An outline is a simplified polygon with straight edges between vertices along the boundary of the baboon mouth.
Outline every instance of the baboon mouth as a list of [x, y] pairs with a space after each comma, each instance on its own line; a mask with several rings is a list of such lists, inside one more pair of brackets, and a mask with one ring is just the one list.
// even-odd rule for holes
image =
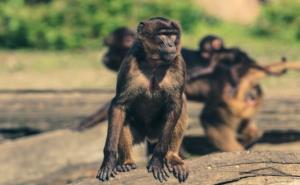
[[171, 61], [175, 59], [177, 55], [175, 51], [174, 53], [169, 53], [162, 55], [162, 59], [167, 61]]

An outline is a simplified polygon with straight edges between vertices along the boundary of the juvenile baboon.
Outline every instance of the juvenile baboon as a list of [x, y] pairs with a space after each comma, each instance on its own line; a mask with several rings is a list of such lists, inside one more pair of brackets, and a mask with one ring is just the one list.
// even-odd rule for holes
[[133, 43], [135, 39], [135, 32], [126, 27], [121, 27], [119, 28], [118, 28], [114, 31], [106, 38], [104, 40], [104, 45], [108, 47], [108, 51], [107, 52], [102, 59], [102, 61], [106, 67], [116, 72], [118, 72], [119, 69], [122, 61], [133, 44]]
[[199, 43], [199, 51], [195, 50], [183, 49], [182, 52], [184, 58], [186, 62], [187, 68], [187, 76], [185, 92], [188, 100], [204, 103], [206, 100], [210, 91], [209, 75], [214, 71], [215, 64], [211, 62], [211, 58], [214, 53], [224, 49], [224, 44], [223, 39], [217, 36], [213, 35], [209, 35], [201, 39]]
[[200, 118], [206, 134], [213, 144], [222, 151], [241, 151], [258, 139], [263, 134], [261, 132], [253, 121], [253, 117], [258, 110], [261, 104], [263, 94], [258, 83], [260, 79], [268, 75], [279, 75], [284, 73], [288, 69], [300, 69], [300, 64], [282, 62], [262, 67], [260, 66], [250, 65], [242, 67], [233, 67], [238, 75], [239, 81], [236, 86], [231, 83], [232, 79], [232, 70], [228, 70], [221, 66], [217, 66], [215, 71], [212, 75], [211, 87], [212, 87], [211, 93], [206, 103]]
[[116, 175], [117, 171], [124, 172], [136, 168], [136, 165], [132, 156], [132, 145], [147, 140], [156, 144], [150, 161], [147, 167], [149, 172], [154, 174], [152, 175], [161, 182], [166, 181], [169, 176], [168, 171], [173, 173], [179, 182], [183, 182], [187, 179], [189, 172], [188, 168], [185, 162], [180, 158], [178, 154], [187, 120], [186, 100], [183, 93], [186, 73], [185, 64], [180, 53], [180, 34], [181, 30], [179, 24], [173, 21], [159, 17], [146, 20], [140, 23], [137, 30], [137, 38], [129, 53], [122, 63], [118, 76], [116, 94], [110, 105], [108, 130], [107, 137], [104, 149], [104, 159], [97, 175], [100, 180], [105, 181]]
[[198, 66], [198, 70], [202, 68], [207, 68], [209, 64], [209, 61], [213, 52], [221, 50], [224, 48], [224, 43], [222, 39], [220, 37], [212, 35], [207, 35], [200, 40], [199, 45], [199, 49], [197, 50], [182, 48], [181, 52], [184, 59], [186, 63], [187, 69], [187, 75], [189, 75], [194, 68]]

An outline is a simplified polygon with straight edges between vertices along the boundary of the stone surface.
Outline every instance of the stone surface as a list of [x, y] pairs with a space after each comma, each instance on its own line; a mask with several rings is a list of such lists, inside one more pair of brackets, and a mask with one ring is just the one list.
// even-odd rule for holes
[[[188, 163], [190, 167], [190, 176], [186, 183], [186, 184], [205, 185], [225, 185], [223, 184], [239, 185], [295, 185], [300, 183], [300, 153], [284, 152], [249, 152], [228, 153], [220, 153], [192, 159]], [[82, 179], [71, 184], [74, 185], [97, 185], [101, 184], [114, 185], [138, 185], [145, 184], [149, 185], [160, 184], [155, 181], [151, 174], [147, 173], [145, 168], [141, 168], [130, 172], [122, 173], [110, 181], [105, 183], [98, 181], [95, 177]], [[167, 183], [163, 184], [179, 184], [174, 177], [170, 177]]]
[[[106, 128], [107, 124], [102, 124], [102, 125], [93, 129], [80, 133], [68, 130], [59, 130], [45, 133], [38, 135], [11, 141], [6, 141], [0, 145], [0, 184], [10, 185], [23, 184], [30, 181], [39, 179], [45, 176], [61, 169], [67, 166], [69, 166], [94, 162], [99, 163], [102, 156], [102, 151], [106, 134]], [[146, 156], [142, 147], [136, 152], [137, 156]]]

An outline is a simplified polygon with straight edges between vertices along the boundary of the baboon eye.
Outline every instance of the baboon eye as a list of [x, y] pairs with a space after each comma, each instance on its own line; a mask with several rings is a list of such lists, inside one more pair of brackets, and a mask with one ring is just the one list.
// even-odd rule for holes
[[171, 35], [170, 38], [173, 42], [175, 42], [177, 37], [176, 35]]

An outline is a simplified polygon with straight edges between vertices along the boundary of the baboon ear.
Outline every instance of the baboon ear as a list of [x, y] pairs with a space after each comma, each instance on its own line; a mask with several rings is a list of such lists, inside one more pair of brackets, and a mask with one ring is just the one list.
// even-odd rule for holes
[[173, 28], [177, 29], [179, 34], [180, 34], [181, 30], [181, 26], [179, 22], [175, 21], [171, 21], [171, 24]]
[[140, 22], [137, 28], [137, 30], [138, 34], [142, 34], [144, 29], [145, 23], [144, 22]]

